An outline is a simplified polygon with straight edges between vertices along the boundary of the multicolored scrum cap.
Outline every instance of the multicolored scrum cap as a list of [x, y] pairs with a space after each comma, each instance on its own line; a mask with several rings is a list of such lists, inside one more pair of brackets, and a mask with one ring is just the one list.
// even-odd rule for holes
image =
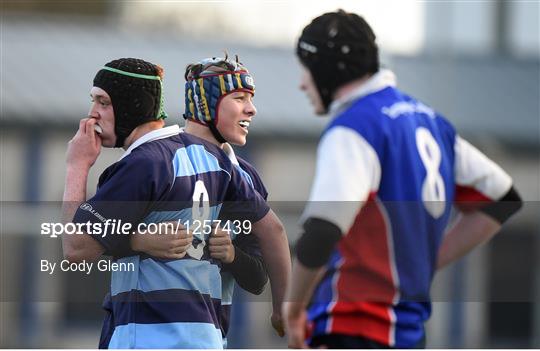
[[185, 77], [186, 81], [185, 86], [185, 105], [186, 105], [184, 117], [206, 125], [212, 124], [217, 125], [219, 104], [222, 98], [231, 93], [237, 91], [243, 91], [254, 94], [255, 88], [253, 79], [249, 72], [240, 62], [231, 60], [227, 58], [208, 58], [187, 67]]
[[102, 89], [110, 95], [115, 118], [115, 133], [117, 138], [115, 147], [122, 147], [127, 137], [138, 126], [150, 121], [167, 118], [167, 115], [163, 109], [164, 104], [162, 82], [162, 68], [144, 60], [132, 58], [122, 58], [108, 63], [95, 75], [93, 85]]

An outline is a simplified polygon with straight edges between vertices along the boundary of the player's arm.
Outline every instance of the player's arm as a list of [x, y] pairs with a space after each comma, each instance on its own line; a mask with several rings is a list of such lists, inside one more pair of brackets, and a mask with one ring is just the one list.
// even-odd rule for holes
[[380, 165], [373, 147], [358, 133], [346, 127], [335, 127], [324, 135], [318, 149], [316, 174], [312, 188], [310, 198], [303, 215], [303, 232], [296, 246], [296, 258], [283, 312], [289, 336], [289, 346], [294, 348], [303, 347], [306, 320], [305, 309], [311, 298], [314, 289], [323, 275], [325, 266], [340, 240], [349, 230], [368, 195], [378, 187], [380, 176]]
[[218, 227], [213, 233], [209, 241], [210, 256], [223, 262], [223, 268], [230, 272], [239, 286], [245, 290], [253, 294], [258, 295], [262, 293], [268, 280], [267, 272], [261, 255], [253, 252], [253, 250], [257, 245], [257, 239], [252, 235], [247, 235], [241, 234], [235, 240], [231, 240], [228, 232]]
[[[75, 261], [84, 260], [95, 260], [103, 253], [117, 257], [130, 256], [134, 254], [130, 247], [130, 234], [139, 230], [141, 219], [145, 216], [149, 202], [153, 200], [153, 195], [162, 191], [161, 187], [167, 188], [169, 184], [155, 180], [160, 179], [169, 179], [171, 175], [167, 165], [156, 161], [144, 153], [133, 153], [112, 165], [100, 178], [100, 184], [96, 193], [91, 199], [84, 201], [84, 191], [79, 192], [80, 187], [71, 187], [71, 181], [66, 181], [66, 204], [79, 203], [83, 198], [84, 206], [71, 206], [65, 213], [75, 224], [82, 224], [90, 231], [81, 235], [63, 235], [66, 244], [63, 251], [67, 257]], [[73, 177], [74, 182], [79, 182], [79, 186], [87, 181]]]
[[289, 280], [291, 269], [291, 260], [288, 241], [284, 226], [274, 212], [270, 209], [264, 217], [252, 225], [253, 233], [258, 239], [262, 254], [267, 268], [271, 286], [273, 311], [272, 320], [272, 324], [281, 336], [283, 335], [282, 327], [281, 308], [284, 301], [286, 287]]
[[456, 189], [456, 206], [462, 211], [455, 223], [446, 234], [440, 247], [438, 255], [437, 268], [440, 269], [462, 257], [476, 247], [490, 240], [507, 220], [521, 208], [522, 200], [513, 186], [510, 176], [477, 149], [459, 136], [456, 139], [455, 151], [456, 159], [455, 169]]
[[[164, 231], [156, 234], [150, 234], [139, 230], [130, 236], [130, 247], [133, 251], [145, 253], [153, 257], [165, 259], [182, 259], [191, 245], [193, 240], [193, 233], [184, 226], [176, 221], [162, 222], [160, 227]], [[120, 253], [115, 257], [119, 258], [125, 256], [125, 254]]]
[[[246, 235], [240, 234], [232, 242], [234, 253], [234, 260], [232, 264], [225, 264], [226, 268], [230, 270], [238, 285], [247, 291], [253, 294], [258, 295], [262, 293], [268, 280], [268, 273], [262, 256], [258, 239], [253, 235]], [[248, 173], [252, 181], [254, 189], [258, 192], [265, 201], [268, 201], [268, 192], [263, 181], [255, 168], [240, 158], [238, 158], [239, 164], [241, 168]]]
[[[80, 121], [79, 128], [76, 134], [69, 142], [66, 158], [66, 171], [65, 186], [63, 198], [63, 222], [67, 223], [72, 221], [76, 211], [80, 204], [86, 200], [86, 187], [89, 171], [100, 153], [101, 143], [94, 130], [95, 119], [85, 118]], [[103, 246], [88, 235], [63, 235], [62, 239], [63, 253], [65, 258], [71, 262], [79, 262], [83, 260], [96, 260], [104, 251]]]
[[270, 208], [262, 195], [253, 188], [233, 166], [231, 170], [231, 178], [226, 196], [228, 203], [224, 204], [222, 211], [222, 218], [228, 220], [242, 220], [251, 222], [251, 235], [255, 235], [258, 240], [263, 258], [266, 265], [271, 286], [273, 311], [271, 318], [272, 325], [280, 336], [284, 335], [281, 313], [281, 308], [284, 298], [286, 286], [291, 272], [291, 261], [287, 236], [283, 224]]
[[233, 244], [235, 251], [235, 259], [230, 263], [224, 266], [230, 271], [238, 285], [243, 289], [255, 295], [260, 295], [264, 290], [265, 285], [268, 281], [268, 276], [262, 256], [247, 253], [238, 246]]

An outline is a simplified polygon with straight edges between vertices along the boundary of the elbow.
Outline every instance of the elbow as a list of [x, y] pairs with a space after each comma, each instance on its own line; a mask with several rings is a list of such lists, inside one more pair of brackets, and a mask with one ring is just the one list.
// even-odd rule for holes
[[521, 197], [512, 185], [510, 190], [500, 199], [480, 209], [483, 212], [495, 220], [502, 225], [511, 217], [517, 213], [523, 206], [523, 201]]
[[266, 273], [263, 278], [256, 286], [255, 285], [251, 292], [251, 293], [255, 295], [260, 295], [264, 292], [266, 285], [268, 281], [268, 276]]
[[87, 252], [86, 250], [73, 248], [64, 248], [63, 253], [64, 259], [70, 263], [79, 263], [87, 261], [96, 261], [99, 256], [100, 255], [97, 256], [91, 252]]
[[287, 239], [286, 231], [284, 225], [280, 222], [282, 221], [276, 221], [276, 223], [274, 225], [274, 233], [280, 233], [278, 234], [286, 239]]
[[265, 275], [264, 279], [260, 279], [262, 280], [255, 282], [251, 281], [249, 285], [245, 284], [239, 284], [241, 288], [254, 295], [260, 295], [264, 292], [268, 279], [269, 278]]
[[287, 237], [284, 225], [281, 222], [271, 209], [268, 214], [259, 221], [253, 224], [253, 232], [257, 238], [261, 241], [268, 240], [269, 237], [274, 238], [278, 238], [282, 239], [287, 240]]
[[81, 255], [79, 251], [72, 248], [64, 248], [63, 253], [64, 260], [68, 261], [70, 263], [79, 263], [83, 261], [84, 260], [83, 255]]
[[259, 287], [258, 287], [251, 292], [252, 294], [256, 295], [260, 295], [264, 292], [266, 284], [265, 282], [264, 284]]
[[274, 215], [276, 217], [275, 218], [272, 222], [272, 228], [270, 232], [274, 235], [281, 237], [281, 239], [286, 241], [288, 244], [288, 240], [286, 230], [283, 224], [279, 219], [278, 217]]

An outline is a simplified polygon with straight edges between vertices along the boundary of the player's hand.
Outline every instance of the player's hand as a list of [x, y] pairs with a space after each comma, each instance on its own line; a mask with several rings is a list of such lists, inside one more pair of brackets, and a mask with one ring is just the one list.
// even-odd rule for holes
[[278, 335], [279, 337], [283, 337], [285, 334], [285, 329], [281, 313], [277, 313], [273, 312], [271, 316], [271, 324], [274, 329]]
[[302, 303], [294, 302], [284, 302], [283, 307], [283, 317], [284, 319], [286, 332], [288, 336], [288, 344], [289, 348], [308, 348], [305, 342], [305, 338], [307, 323], [307, 316], [306, 312]]
[[94, 126], [96, 123], [96, 119], [92, 118], [85, 118], [80, 121], [78, 130], [74, 137], [69, 142], [66, 157], [66, 163], [70, 166], [85, 169], [90, 169], [95, 162], [101, 151], [101, 139], [95, 131]]
[[167, 259], [180, 259], [184, 257], [193, 240], [193, 234], [185, 228], [186, 227], [176, 221], [161, 222], [159, 226], [161, 232], [158, 234], [140, 233], [136, 233], [130, 236], [131, 244], [131, 248], [136, 251], [143, 252], [153, 257]]
[[215, 259], [217, 259], [224, 263], [230, 263], [234, 261], [235, 255], [235, 249], [231, 239], [228, 232], [223, 230], [219, 227], [213, 226], [212, 234], [209, 240], [209, 246], [210, 256]]

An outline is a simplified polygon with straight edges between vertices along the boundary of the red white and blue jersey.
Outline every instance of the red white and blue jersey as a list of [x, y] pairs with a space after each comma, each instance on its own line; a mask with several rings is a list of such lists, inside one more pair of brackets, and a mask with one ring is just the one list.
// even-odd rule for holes
[[[134, 143], [120, 160], [105, 170], [100, 179], [98, 189], [94, 197], [83, 204], [75, 214], [74, 223], [96, 223], [114, 219], [133, 224], [133, 232], [140, 223], [150, 224], [171, 221], [189, 222], [218, 219], [223, 216], [258, 222], [269, 210], [264, 199], [257, 194], [229, 158], [219, 147], [192, 135], [181, 132], [177, 125], [148, 133]], [[104, 324], [100, 346], [111, 348], [222, 348], [221, 303], [222, 291], [219, 261], [211, 259], [206, 242], [209, 236], [194, 233], [194, 241], [184, 258], [179, 260], [164, 260], [137, 254], [118, 259], [119, 263], [134, 264], [134, 271], [112, 271], [110, 298], [106, 299], [107, 309], [111, 312]], [[129, 249], [129, 235], [111, 234], [104, 236], [91, 235], [102, 244], [111, 255]]]
[[396, 348], [413, 347], [424, 338], [424, 323], [431, 314], [430, 287], [436, 268], [438, 250], [448, 223], [452, 206], [464, 201], [483, 202], [498, 200], [511, 188], [512, 180], [503, 170], [458, 135], [450, 123], [443, 117], [424, 104], [396, 89], [394, 73], [382, 69], [358, 89], [331, 107], [335, 116], [323, 133], [318, 149], [316, 173], [309, 202], [303, 215], [304, 220], [310, 217], [320, 218], [336, 224], [344, 234], [327, 265], [327, 272], [315, 291], [308, 313], [312, 335], [341, 334], [361, 336]]

